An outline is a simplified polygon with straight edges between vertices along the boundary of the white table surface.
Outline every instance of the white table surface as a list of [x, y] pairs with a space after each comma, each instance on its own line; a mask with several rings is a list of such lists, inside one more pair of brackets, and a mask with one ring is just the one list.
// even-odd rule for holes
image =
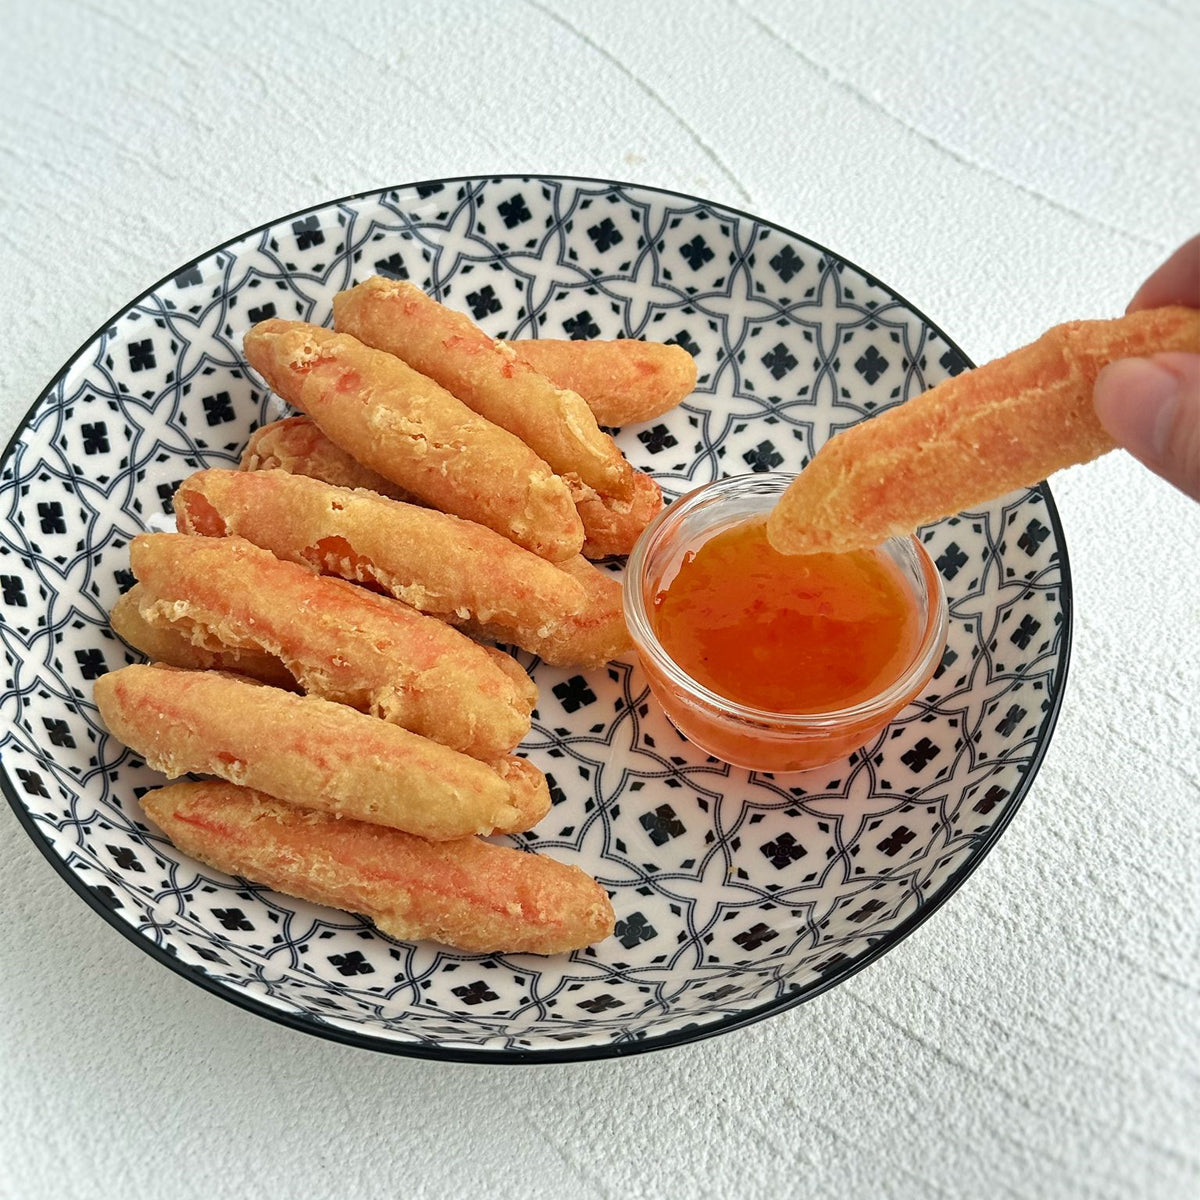
[[[1074, 573], [1076, 628], [1067, 699], [1042, 770], [1015, 821], [975, 875], [939, 914], [882, 961], [811, 1003], [737, 1033], [627, 1060], [541, 1067], [442, 1065], [345, 1048], [252, 1017], [167, 971], [105, 925], [62, 884], [4, 807], [0, 826], [0, 1196], [16, 1198], [473, 1197], [1193, 1197], [1200, 1196], [1200, 510], [1120, 453], [1054, 479]], [[1116, 315], [1145, 274], [1200, 226], [1200, 7], [1192, 3], [1013, 3], [571, 2], [160, 4], [0, 0], [0, 435], [6, 440], [60, 364], [117, 308], [194, 254], [268, 219], [347, 193], [443, 175], [530, 171], [624, 179], [712, 197], [795, 229], [863, 265], [930, 315], [978, 362], [1071, 317]]]

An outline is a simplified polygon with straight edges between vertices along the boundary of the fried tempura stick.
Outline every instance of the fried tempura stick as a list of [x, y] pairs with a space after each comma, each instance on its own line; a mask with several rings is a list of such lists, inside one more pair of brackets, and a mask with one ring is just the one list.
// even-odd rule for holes
[[483, 642], [478, 642], [481, 647], [498, 667], [508, 675], [513, 684], [514, 692], [522, 711], [531, 711], [537, 704], [539, 695], [537, 685], [517, 660], [500, 648]]
[[435, 841], [514, 828], [523, 822], [512, 800], [512, 786], [492, 767], [404, 729], [318, 697], [297, 695], [218, 671], [187, 671], [160, 665], [134, 665], [106, 674], [97, 681], [93, 695], [110, 733], [145, 759], [148, 765], [172, 778], [191, 772], [215, 775], [306, 807], [398, 828]]
[[518, 645], [557, 666], [597, 665], [629, 647], [620, 613], [619, 584], [577, 559], [553, 565], [478, 525], [426, 509], [413, 508], [366, 492], [335, 488], [315, 480], [278, 471], [244, 473], [208, 469], [184, 480], [173, 501], [180, 531], [218, 537], [235, 533], [283, 558], [362, 583], [377, 586], [405, 603], [468, 630], [472, 635]]
[[246, 471], [278, 469], [323, 480], [340, 487], [369, 489], [381, 495], [409, 503], [420, 503], [417, 497], [365, 466], [330, 440], [309, 417], [294, 416], [267, 424], [252, 433], [241, 458], [240, 469]]
[[767, 521], [771, 544], [782, 553], [843, 551], [874, 546], [889, 537], [913, 532], [919, 526], [1033, 484], [1057, 470], [1095, 458], [1115, 447], [1092, 409], [1092, 389], [1097, 374], [1108, 361], [1172, 350], [1200, 351], [1200, 311], [1168, 306], [1107, 321], [1076, 321], [1055, 327], [1032, 344], [970, 372], [963, 373], [830, 439], [786, 491]]
[[[138, 607], [142, 604], [152, 605], [153, 600], [138, 582], [119, 598], [110, 615], [110, 624], [123, 640], [153, 661], [188, 669], [217, 669], [239, 674], [285, 689], [298, 690], [296, 680], [279, 659], [265, 652], [250, 649], [226, 648], [211, 650], [192, 642], [189, 629], [175, 624], [151, 625], [142, 617]], [[518, 709], [529, 713], [538, 702], [537, 686], [518, 661], [497, 647], [480, 643], [480, 647], [488, 656], [512, 681]], [[507, 763], [511, 758], [504, 758], [499, 763]]]
[[347, 579], [378, 586], [414, 608], [455, 624], [465, 623], [534, 652], [548, 627], [556, 627], [584, 605], [584, 589], [552, 564], [481, 525], [442, 513], [389, 500], [367, 491], [353, 491], [277, 470], [247, 473], [207, 469], [189, 478], [178, 489], [174, 503], [180, 531], [216, 536], [234, 534], [247, 539], [279, 556]]
[[306, 900], [368, 916], [382, 932], [402, 940], [430, 939], [471, 952], [525, 952], [549, 955], [584, 947], [613, 933], [614, 913], [605, 891], [579, 869], [550, 859], [469, 838], [435, 844], [386, 828], [299, 809], [252, 790], [218, 782], [179, 783], [144, 795], [143, 809], [181, 851], [213, 868]]
[[515, 817], [494, 828], [493, 833], [514, 833], [527, 831], [535, 827], [550, 810], [551, 800], [548, 784], [544, 773], [528, 760], [515, 755], [508, 755], [490, 764], [510, 788], [509, 802], [516, 811]]
[[546, 637], [539, 652], [546, 663], [555, 666], [598, 666], [631, 650], [633, 644], [623, 614], [621, 583], [616, 577], [598, 568], [581, 556], [560, 565], [562, 569], [584, 587], [587, 598], [584, 607]]
[[[241, 471], [254, 471], [279, 469], [342, 487], [368, 489], [386, 497], [418, 504], [420, 500], [362, 465], [331, 441], [309, 417], [297, 416], [264, 426], [253, 434], [241, 461]], [[635, 471], [630, 495], [624, 499], [602, 496], [574, 477], [565, 478], [584, 526], [585, 539], [582, 552], [589, 559], [628, 554], [642, 531], [662, 508], [661, 488], [647, 475]]]
[[651, 477], [641, 472], [635, 472], [629, 495], [623, 499], [601, 495], [577, 481], [568, 480], [585, 530], [584, 557], [591, 559], [628, 555], [642, 532], [663, 508], [662, 490]]
[[530, 730], [529, 716], [508, 672], [498, 666], [482, 648], [447, 625], [396, 601], [287, 562], [241, 538], [208, 538], [165, 533], [137, 535], [129, 547], [133, 572], [144, 588], [139, 613], [151, 625], [169, 625], [186, 632], [194, 643], [207, 649], [250, 648], [278, 658], [306, 692], [348, 705], [482, 759], [493, 760], [513, 748]]
[[696, 362], [682, 346], [629, 339], [600, 340], [518, 339], [508, 343], [519, 358], [559, 387], [577, 393], [588, 405], [599, 424], [611, 427], [651, 420], [679, 404], [695, 387], [697, 376]]
[[127, 643], [154, 661], [181, 668], [223, 670], [247, 676], [278, 687], [294, 690], [297, 686], [295, 679], [277, 657], [255, 649], [227, 647], [211, 648], [193, 643], [188, 633], [179, 627], [149, 623], [141, 616], [140, 605], [153, 601], [140, 582], [120, 597], [110, 613], [110, 623], [114, 631]]
[[441, 510], [481, 523], [551, 561], [560, 561], [581, 551], [583, 530], [565, 483], [519, 438], [477, 415], [451, 394], [392, 355], [369, 348], [352, 337], [311, 325], [272, 319], [255, 326], [243, 339], [246, 359], [279, 395], [312, 417], [330, 439], [358, 461]]
[[175, 516], [182, 532], [219, 536], [234, 533], [279, 556], [351, 580], [380, 587], [413, 607], [454, 624], [472, 623], [474, 629], [487, 629], [500, 640], [532, 650], [546, 626], [560, 624], [583, 606], [584, 590], [554, 565], [475, 522], [425, 509], [276, 470], [247, 473], [205, 469], [185, 480], [175, 495]]
[[601, 494], [624, 497], [631, 485], [633, 471], [610, 437], [601, 431], [592, 412], [576, 393], [559, 388], [516, 356], [508, 346], [489, 337], [467, 316], [440, 304], [411, 283], [375, 277], [333, 298], [335, 327], [381, 350], [389, 351], [441, 385], [482, 416], [521, 438], [560, 475], [572, 474]]

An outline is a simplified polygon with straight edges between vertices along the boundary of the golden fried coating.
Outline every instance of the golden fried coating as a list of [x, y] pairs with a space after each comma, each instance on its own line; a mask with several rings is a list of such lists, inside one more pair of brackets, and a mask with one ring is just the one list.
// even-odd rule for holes
[[629, 494], [624, 499], [601, 495], [577, 481], [568, 480], [584, 527], [585, 535], [583, 555], [590, 559], [628, 555], [642, 532], [663, 508], [662, 490], [653, 478], [639, 471], [635, 473]]
[[1056, 470], [1095, 458], [1115, 447], [1095, 414], [1091, 397], [1097, 373], [1110, 361], [1171, 350], [1200, 352], [1200, 310], [1166, 306], [1107, 321], [1074, 321], [1051, 329], [1036, 342], [977, 369], [959, 375], [830, 439], [786, 491], [767, 521], [771, 544], [782, 553], [845, 551], [876, 545], [889, 537], [912, 533], [917, 527], [1038, 482]]
[[420, 503], [417, 497], [367, 467], [329, 439], [308, 416], [293, 416], [267, 424], [252, 433], [241, 458], [240, 470], [257, 471], [277, 469], [315, 478], [346, 488], [366, 488], [386, 497], [410, 503]]
[[210, 866], [295, 897], [368, 916], [381, 931], [402, 940], [430, 939], [471, 952], [522, 952], [551, 955], [583, 947], [611, 935], [615, 917], [605, 890], [577, 868], [547, 858], [470, 838], [434, 843], [392, 829], [297, 808], [257, 791], [221, 782], [179, 783], [144, 795], [143, 809], [181, 851]]
[[132, 570], [144, 589], [139, 611], [146, 623], [184, 630], [195, 644], [217, 651], [224, 647], [256, 649], [280, 660], [306, 692], [356, 708], [487, 761], [506, 753], [529, 732], [529, 714], [511, 678], [482, 648], [447, 625], [398, 602], [279, 558], [244, 539], [196, 537], [164, 533], [135, 536], [130, 549]]
[[508, 343], [516, 355], [558, 387], [578, 394], [588, 405], [599, 424], [610, 427], [643, 422], [663, 414], [683, 401], [695, 388], [698, 373], [693, 357], [680, 346], [629, 339], [596, 340], [518, 339]]
[[514, 828], [522, 820], [512, 801], [513, 787], [493, 767], [394, 725], [316, 696], [297, 695], [223, 672], [182, 670], [162, 665], [134, 665], [103, 675], [96, 683], [93, 696], [109, 732], [171, 779], [190, 772], [215, 775], [304, 807], [398, 828], [435, 841]]
[[492, 763], [492, 767], [509, 786], [509, 802], [515, 810], [516, 816], [493, 828], [495, 834], [508, 834], [527, 831], [535, 827], [550, 810], [551, 800], [548, 784], [544, 773], [528, 760], [516, 755], [509, 755]]
[[632, 470], [611, 438], [600, 430], [592, 411], [576, 393], [559, 388], [518, 357], [506, 344], [490, 338], [468, 316], [438, 303], [411, 283], [374, 277], [334, 297], [335, 328], [400, 358], [441, 385], [482, 416], [519, 437], [560, 475], [573, 475], [600, 493], [624, 497], [631, 485]]
[[571, 557], [582, 549], [583, 528], [565, 483], [519, 438], [477, 415], [450, 393], [391, 354], [369, 348], [351, 336], [303, 323], [272, 319], [255, 326], [243, 339], [248, 362], [280, 396], [309, 415], [332, 441], [364, 465], [437, 508], [481, 523], [553, 562]]
[[120, 597], [110, 613], [110, 623], [114, 631], [127, 643], [154, 661], [181, 668], [223, 670], [246, 676], [277, 687], [296, 691], [297, 682], [280, 660], [265, 652], [249, 648], [198, 645], [191, 640], [190, 631], [168, 624], [151, 624], [141, 614], [140, 607], [153, 601], [140, 582]]
[[481, 525], [454, 516], [389, 500], [367, 491], [353, 491], [278, 470], [247, 473], [207, 469], [185, 480], [175, 495], [175, 510], [180, 531], [216, 536], [238, 535], [284, 558], [330, 574], [380, 588], [414, 608], [454, 624], [468, 623], [499, 640], [536, 652], [545, 630], [559, 626], [585, 604], [584, 589], [554, 565]]
[[478, 643], [495, 665], [509, 676], [514, 688], [514, 694], [522, 711], [531, 711], [538, 703], [538, 689], [536, 684], [524, 668], [513, 656], [496, 646], [480, 641]]
[[632, 651], [633, 644], [624, 618], [621, 583], [617, 577], [599, 568], [580, 556], [559, 566], [584, 588], [587, 598], [583, 608], [545, 638], [539, 651], [543, 661], [553, 666], [568, 666], [595, 667]]
[[620, 615], [619, 584], [577, 560], [553, 565], [474, 523], [430, 510], [400, 504], [364, 491], [350, 491], [279, 471], [247, 473], [207, 469], [184, 481], [173, 500], [180, 530], [216, 538], [231, 534], [245, 538], [283, 558], [381, 589], [409, 605], [463, 628], [472, 635], [514, 644], [558, 666], [596, 665], [627, 648], [623, 621], [614, 625], [613, 594], [617, 596], [615, 614]]

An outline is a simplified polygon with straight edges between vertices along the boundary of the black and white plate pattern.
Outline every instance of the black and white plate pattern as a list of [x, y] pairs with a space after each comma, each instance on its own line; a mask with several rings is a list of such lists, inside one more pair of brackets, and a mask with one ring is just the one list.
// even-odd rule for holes
[[334, 293], [374, 273], [409, 278], [501, 336], [638, 337], [681, 344], [698, 360], [699, 389], [680, 410], [617, 435], [632, 462], [655, 473], [671, 498], [724, 474], [799, 469], [830, 434], [918, 393], [969, 364], [950, 341], [894, 292], [831, 252], [772, 224], [704, 200], [614, 182], [517, 176], [433, 181], [333, 202], [253, 231], [191, 262], [118, 313], [82, 348], [34, 405], [0, 467], [0, 611], [6, 664], [0, 683], [0, 783], [26, 830], [77, 892], [119, 930], [179, 973], [252, 1011], [323, 1036], [381, 1050], [446, 1058], [519, 1061], [610, 1056], [701, 1038], [777, 1012], [822, 991], [885, 952], [951, 893], [993, 843], [1025, 793], [1045, 751], [1061, 697], [1070, 641], [1070, 585], [1061, 530], [1045, 485], [928, 528], [922, 535], [945, 580], [951, 617], [948, 648], [928, 691], [865, 750], [823, 771], [778, 779], [729, 767], [696, 752], [652, 705], [641, 670], [630, 660], [586, 673], [553, 670], [528, 659], [542, 695], [525, 753], [549, 775], [555, 807], [536, 830], [513, 843], [582, 866], [610, 891], [618, 919], [614, 938], [570, 957], [474, 955], [391, 940], [357, 917], [319, 908], [209, 870], [177, 852], [145, 817], [137, 799], [160, 778], [103, 730], [90, 696], [95, 678], [137, 658], [107, 627], [106, 611], [129, 584], [128, 541], [141, 530], [171, 528], [170, 494], [196, 468], [234, 465], [250, 431], [283, 409], [242, 366], [241, 335], [269, 315], [328, 322]]

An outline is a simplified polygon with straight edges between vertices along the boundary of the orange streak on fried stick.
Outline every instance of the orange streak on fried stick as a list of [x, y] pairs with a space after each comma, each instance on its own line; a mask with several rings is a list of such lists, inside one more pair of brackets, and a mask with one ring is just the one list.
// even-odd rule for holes
[[276, 470], [249, 473], [207, 469], [190, 477], [178, 488], [174, 503], [180, 531], [215, 536], [232, 534], [243, 537], [279, 556], [333, 575], [381, 587], [414, 608], [450, 622], [488, 629], [497, 638], [535, 652], [547, 629], [558, 626], [584, 605], [584, 589], [559, 568], [485, 527], [454, 516], [389, 500], [367, 491], [341, 488], [313, 479]]
[[558, 387], [516, 356], [508, 346], [489, 337], [470, 318], [435, 301], [411, 283], [374, 277], [333, 297], [335, 327], [368, 344], [394, 354], [447, 389], [482, 416], [521, 438], [560, 475], [573, 474], [599, 492], [623, 497], [631, 486], [632, 470], [611, 438], [600, 430], [590, 409], [576, 393]]
[[479, 416], [451, 394], [392, 355], [369, 348], [352, 337], [305, 323], [272, 319], [255, 326], [243, 339], [248, 362], [282, 398], [309, 414], [331, 440], [364, 465], [437, 508], [481, 523], [548, 559], [556, 562], [580, 552], [583, 530], [565, 483], [520, 439]]
[[191, 772], [212, 775], [258, 789], [301, 806], [391, 826], [435, 841], [508, 830], [521, 823], [509, 782], [490, 766], [411, 732], [319, 697], [299, 695], [217, 671], [186, 671], [160, 665], [134, 665], [104, 675], [95, 685], [95, 700], [111, 734], [144, 758], [147, 764], [173, 778]]
[[[279, 469], [346, 488], [367, 489], [396, 500], [419, 503], [417, 498], [365, 467], [331, 441], [309, 417], [298, 416], [265, 426], [252, 436], [241, 461], [241, 470], [249, 472]], [[661, 489], [649, 475], [635, 471], [631, 491], [625, 499], [600, 495], [573, 476], [565, 479], [583, 524], [585, 537], [582, 553], [593, 559], [630, 553], [639, 535], [663, 507]]]
[[598, 568], [581, 556], [560, 565], [561, 569], [583, 586], [587, 599], [582, 609], [546, 638], [540, 652], [544, 661], [551, 665], [595, 667], [632, 650], [632, 641], [623, 614], [621, 583], [616, 577]]
[[612, 934], [615, 916], [605, 891], [579, 869], [545, 857], [489, 844], [472, 838], [434, 844], [394, 830], [299, 809], [252, 790], [218, 782], [179, 783], [144, 795], [143, 809], [181, 851], [209, 866], [305, 900], [368, 916], [382, 932], [402, 940], [430, 939], [471, 952], [524, 952], [551, 955], [583, 947]]
[[154, 661], [181, 668], [223, 670], [247, 676], [278, 687], [294, 690], [297, 685], [295, 679], [277, 657], [252, 648], [210, 647], [194, 643], [188, 632], [177, 626], [152, 624], [141, 615], [140, 606], [153, 602], [142, 584], [138, 583], [120, 597], [110, 613], [110, 623], [114, 631], [127, 643]]
[[508, 342], [517, 356], [559, 387], [577, 393], [588, 405], [599, 424], [611, 427], [647, 421], [675, 407], [695, 389], [697, 375], [695, 360], [682, 346], [629, 339], [597, 340], [521, 339]]
[[[119, 598], [110, 615], [110, 625], [125, 642], [153, 661], [188, 669], [214, 669], [227, 671], [290, 690], [299, 689], [296, 680], [279, 659], [265, 652], [246, 648], [208, 649], [191, 641], [192, 631], [176, 624], [152, 625], [141, 616], [140, 607], [143, 603], [150, 605], [154, 602], [139, 583]], [[480, 649], [512, 680], [518, 708], [525, 713], [531, 712], [538, 700], [537, 686], [518, 661], [497, 647], [480, 643]], [[524, 761], [508, 756], [491, 764], [504, 774], [508, 764]], [[526, 807], [531, 813], [540, 799]]]
[[591, 559], [628, 555], [642, 532], [663, 508], [663, 494], [656, 481], [642, 472], [635, 472], [631, 489], [627, 497], [617, 498], [599, 494], [577, 481], [568, 479], [585, 531], [584, 556]]
[[1035, 483], [1059, 469], [1095, 458], [1115, 447], [1092, 409], [1095, 376], [1108, 361], [1166, 351], [1200, 351], [1200, 311], [1170, 306], [1106, 321], [1077, 321], [1055, 327], [1032, 344], [970, 372], [965, 372], [832, 438], [789, 487], [767, 521], [771, 544], [784, 553], [843, 551], [866, 547]]
[[335, 485], [348, 488], [364, 488], [394, 499], [410, 503], [419, 502], [412, 494], [364, 465], [328, 438], [309, 417], [295, 416], [272, 422], [251, 433], [241, 459], [240, 469], [244, 471], [279, 469], [324, 480]]
[[482, 648], [445, 624], [393, 600], [285, 561], [241, 538], [207, 538], [164, 533], [137, 535], [130, 546], [132, 571], [144, 587], [140, 615], [150, 625], [168, 625], [187, 632], [193, 642], [208, 649], [249, 648], [278, 658], [306, 692], [353, 707], [486, 761], [501, 756], [520, 742], [530, 729], [529, 714], [508, 673], [496, 665]]
[[556, 666], [594, 666], [629, 648], [620, 610], [619, 585], [578, 558], [559, 564], [550, 564], [479, 525], [433, 511], [400, 504], [365, 491], [351, 491], [279, 471], [245, 473], [209, 469], [188, 477], [176, 492], [174, 504], [180, 531], [216, 537], [232, 534], [243, 537], [281, 557], [359, 582], [377, 586], [404, 602], [483, 637], [516, 644]]

